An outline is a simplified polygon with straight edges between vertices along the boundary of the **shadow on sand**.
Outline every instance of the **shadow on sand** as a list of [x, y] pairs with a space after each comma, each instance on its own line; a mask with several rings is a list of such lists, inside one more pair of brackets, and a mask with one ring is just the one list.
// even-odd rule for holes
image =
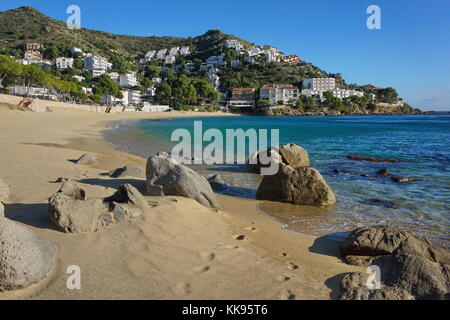
[[17, 204], [5, 204], [5, 217], [11, 220], [34, 227], [39, 229], [43, 229], [58, 230], [53, 224], [49, 216], [47, 203], [27, 204], [15, 203]]

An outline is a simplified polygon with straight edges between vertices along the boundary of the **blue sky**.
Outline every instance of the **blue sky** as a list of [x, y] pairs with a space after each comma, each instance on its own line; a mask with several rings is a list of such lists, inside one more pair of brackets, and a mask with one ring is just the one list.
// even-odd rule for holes
[[[66, 8], [72, 4], [80, 5], [82, 16], [82, 27], [123, 34], [146, 36], [150, 35], [195, 36], [216, 28], [260, 45], [271, 44], [287, 54], [298, 54], [302, 60], [311, 62], [329, 72], [335, 73], [340, 72], [348, 82], [362, 84], [370, 83], [382, 87], [393, 86], [411, 105], [428, 110], [450, 110], [450, 0], [425, 1], [421, 0], [315, 0], [252, 1], [174, 0], [170, 1], [150, 0], [106, 1], [102, 0], [9, 0], [0, 2], [0, 11], [25, 5], [29, 5], [54, 18], [66, 21]], [[367, 7], [374, 4], [381, 8], [382, 30], [370, 30], [366, 27]]]

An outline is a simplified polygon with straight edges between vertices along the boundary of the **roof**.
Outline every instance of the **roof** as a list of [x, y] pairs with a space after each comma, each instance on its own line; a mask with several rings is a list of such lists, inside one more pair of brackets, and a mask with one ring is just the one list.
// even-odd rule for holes
[[265, 90], [282, 89], [289, 89], [293, 90], [295, 89], [299, 89], [298, 87], [286, 84], [270, 84], [262, 87], [261, 90]]
[[233, 88], [233, 91], [255, 91], [255, 89], [253, 88]]

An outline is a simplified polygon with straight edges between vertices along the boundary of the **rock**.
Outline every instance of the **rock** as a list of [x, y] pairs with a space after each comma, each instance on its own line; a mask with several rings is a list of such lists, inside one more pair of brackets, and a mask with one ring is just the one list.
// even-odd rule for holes
[[305, 149], [295, 144], [287, 144], [280, 147], [278, 151], [282, 158], [282, 163], [289, 165], [295, 169], [305, 167], [310, 167], [310, 162], [309, 158], [308, 153]]
[[139, 216], [143, 214], [145, 209], [149, 208], [149, 205], [144, 197], [136, 188], [129, 184], [126, 184], [119, 187], [118, 191], [112, 196], [105, 199], [105, 202], [111, 202], [110, 209], [113, 214], [114, 218], [119, 222], [124, 220], [123, 217], [129, 218], [133, 218]]
[[169, 158], [170, 158], [170, 156], [167, 152], [161, 151], [162, 152], [157, 152], [157, 153], [156, 155], [160, 157]]
[[421, 256], [402, 254], [387, 256], [382, 256], [373, 260], [372, 264], [378, 266], [381, 272], [381, 289], [376, 290], [367, 288], [367, 276], [360, 273], [351, 273], [344, 276], [341, 282], [341, 299], [346, 300], [423, 300], [428, 299], [439, 300], [450, 300], [450, 267], [447, 265], [433, 262]]
[[260, 162], [260, 157], [263, 152], [265, 152], [267, 156], [272, 156], [273, 161], [289, 165], [295, 169], [297, 168], [308, 167], [310, 164], [309, 157], [307, 151], [301, 147], [295, 144], [287, 144], [278, 148], [273, 148], [263, 151], [257, 152], [251, 156], [248, 162], [247, 168], [249, 172], [256, 173], [260, 174], [262, 168], [271, 166], [270, 164], [264, 165]]
[[209, 182], [211, 186], [214, 191], [222, 191], [227, 189], [228, 187], [228, 186], [223, 180], [220, 175], [215, 175], [209, 178], [208, 177], [208, 182]]
[[54, 183], [62, 183], [70, 181], [70, 179], [62, 177], [58, 177], [60, 178], [56, 179]]
[[159, 156], [155, 156], [148, 159], [146, 172], [147, 178], [147, 190], [150, 195], [159, 196], [180, 196], [193, 199], [207, 207], [215, 208], [219, 208], [219, 205], [211, 187], [206, 179], [188, 167], [178, 164], [171, 159]]
[[384, 168], [382, 169], [380, 169], [377, 173], [378, 175], [383, 176], [390, 176], [391, 174], [388, 169]]
[[327, 184], [321, 174], [315, 169], [306, 167], [295, 170], [291, 166], [281, 165], [277, 175], [265, 176], [262, 181], [257, 191], [257, 200], [264, 200], [275, 201], [300, 205], [315, 205], [319, 206], [332, 205], [336, 203], [336, 198], [333, 192]]
[[27, 229], [10, 220], [0, 217], [0, 291], [20, 289], [42, 280], [47, 276], [51, 269], [55, 252], [55, 247], [49, 246], [44, 243], [31, 232]]
[[64, 184], [58, 192], [49, 199], [49, 211], [51, 219], [58, 228], [67, 233], [95, 232], [104, 227], [142, 215], [149, 206], [142, 194], [135, 188], [129, 184], [122, 185], [114, 195], [105, 199], [88, 200], [84, 191], [73, 182], [69, 181]]
[[393, 162], [391, 163], [398, 162], [402, 162], [402, 160], [393, 159], [377, 158], [363, 156], [357, 155], [348, 155], [347, 158], [354, 161], [358, 161], [377, 162]]
[[0, 218], [5, 216], [4, 206], [2, 202], [0, 202]]
[[406, 177], [392, 176], [391, 179], [392, 180], [395, 182], [402, 183], [412, 182], [417, 181], [417, 179]]
[[67, 233], [73, 233], [94, 232], [98, 230], [102, 227], [102, 223], [100, 222], [99, 217], [108, 212], [108, 206], [105, 205], [102, 200], [80, 200], [74, 199], [61, 193], [57, 193], [49, 199], [49, 213], [52, 220], [58, 228]]
[[116, 169], [108, 173], [109, 176], [113, 178], [133, 177], [138, 178], [145, 179], [146, 175], [144, 169], [138, 166], [132, 165], [128, 165], [124, 167]]
[[367, 199], [367, 203], [373, 205], [379, 205], [388, 208], [396, 208], [400, 207], [398, 204], [392, 201], [377, 198]]
[[75, 200], [87, 200], [86, 192], [78, 186], [75, 182], [71, 181], [67, 181], [62, 184], [58, 192], [56, 193], [59, 193]]
[[359, 228], [353, 231], [342, 245], [341, 250], [342, 256], [375, 256], [401, 254], [408, 254], [420, 256], [435, 262], [446, 264], [450, 264], [450, 251], [433, 243], [425, 239], [419, 238], [406, 231], [400, 230], [396, 228], [388, 226], [374, 226]]
[[8, 199], [9, 195], [9, 188], [7, 184], [0, 178], [0, 202], [3, 202]]
[[91, 165], [93, 165], [97, 163], [97, 155], [92, 153], [86, 153], [80, 157], [76, 162], [76, 164]]

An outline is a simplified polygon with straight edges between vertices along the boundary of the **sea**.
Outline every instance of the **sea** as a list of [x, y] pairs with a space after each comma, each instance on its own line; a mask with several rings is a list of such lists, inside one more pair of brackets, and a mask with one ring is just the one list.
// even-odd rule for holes
[[[203, 130], [217, 129], [225, 135], [227, 129], [256, 129], [279, 130], [279, 144], [296, 143], [308, 151], [312, 167], [318, 169], [337, 196], [337, 205], [328, 207], [299, 206], [272, 202], [263, 202], [258, 205], [259, 212], [268, 215], [282, 224], [287, 230], [319, 236], [328, 235], [337, 239], [342, 238], [350, 231], [360, 226], [387, 224], [397, 226], [450, 247], [450, 114], [407, 115], [287, 117], [247, 116], [181, 118], [116, 122], [104, 132], [104, 136], [116, 149], [148, 158], [160, 150], [170, 152], [177, 141], [171, 141], [173, 132], [177, 129], [186, 129], [193, 134], [195, 121], [201, 121]], [[229, 186], [223, 193], [232, 196], [254, 199], [262, 177], [247, 172], [245, 164], [192, 165], [193, 169], [208, 177], [218, 173]], [[359, 155], [376, 158], [385, 158], [401, 160], [397, 162], [370, 162], [349, 160], [348, 155]], [[376, 173], [383, 168], [388, 169], [392, 175], [413, 178], [412, 182], [400, 183]], [[236, 148], [234, 152], [241, 158], [249, 155], [250, 150], [240, 151]]]

